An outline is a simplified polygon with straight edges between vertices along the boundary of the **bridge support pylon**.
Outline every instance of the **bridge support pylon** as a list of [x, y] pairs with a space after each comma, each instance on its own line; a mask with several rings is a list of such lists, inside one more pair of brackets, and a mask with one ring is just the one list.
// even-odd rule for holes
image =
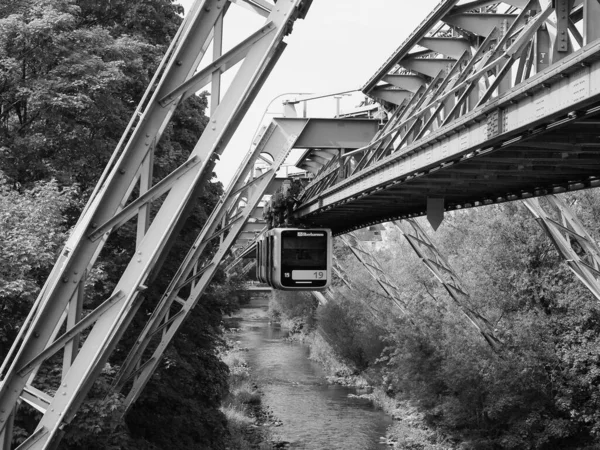
[[463, 313], [475, 327], [493, 350], [500, 350], [502, 343], [495, 335], [493, 326], [488, 319], [475, 310], [471, 302], [471, 298], [463, 284], [460, 278], [428, 236], [415, 219], [407, 219], [401, 222], [397, 221], [393, 223], [401, 232], [420, 259], [444, 287], [448, 294]]
[[559, 253], [579, 280], [589, 289], [596, 299], [600, 300], [600, 248], [573, 211], [563, 199], [554, 195], [550, 195], [544, 198], [558, 216], [555, 220], [552, 216], [548, 207], [543, 207], [538, 198], [527, 199], [523, 201], [525, 205], [534, 216], [539, 224], [549, 237]]
[[387, 274], [383, 269], [375, 256], [370, 252], [365, 249], [360, 240], [354, 232], [339, 236], [341, 239], [363, 265], [372, 277], [380, 286], [387, 295], [402, 313], [404, 315], [410, 314], [406, 303], [402, 296], [402, 292], [398, 286]]
[[[10, 450], [12, 443], [11, 418], [18, 404], [32, 406], [42, 415], [32, 434], [19, 445], [18, 450], [56, 448], [67, 429], [144, 300], [143, 294], [169, 252], [174, 238], [189, 213], [200, 190], [210, 179], [214, 163], [227, 145], [253, 100], [286, 46], [284, 39], [296, 19], [303, 18], [311, 0], [268, 2], [214, 0], [196, 0], [167, 52], [87, 205], [59, 257], [44, 287], [0, 369], [0, 450]], [[291, 148], [295, 139], [288, 134], [278, 147], [268, 172], [262, 176], [248, 176], [253, 154], [245, 167], [243, 163], [234, 186], [222, 200], [178, 272], [179, 277], [168, 292], [168, 301], [160, 304], [122, 370], [119, 380], [132, 379], [132, 387], [126, 395], [126, 407], [135, 400], [158, 364], [162, 353], [185, 316], [197, 301], [224, 255], [247, 220], [250, 210], [243, 207], [257, 201], [284, 158], [284, 150]], [[210, 121], [186, 162], [154, 185], [152, 170], [153, 152], [176, 109], [183, 101], [210, 84], [212, 105]], [[137, 217], [137, 240], [135, 250], [109, 298], [87, 315], [80, 317], [81, 290], [105, 243], [115, 230]], [[229, 7], [246, 6], [265, 19], [264, 24], [226, 53], [222, 53], [223, 21]], [[60, 375], [44, 393], [37, 375], [43, 365], [60, 351], [65, 355]], [[162, 332], [161, 341], [148, 361], [141, 357], [148, 338]], [[209, 242], [219, 242], [218, 249], [205, 266], [198, 264], [204, 248]], [[232, 67], [238, 68], [227, 88], [221, 89], [221, 75]], [[150, 221], [148, 209], [161, 198], [165, 198]], [[189, 296], [182, 298], [176, 294], [184, 287]], [[179, 309], [173, 314], [168, 303], [173, 302]], [[206, 53], [213, 42], [212, 61]], [[203, 62], [208, 62], [204, 69], [197, 70]], [[77, 338], [82, 342], [77, 352]]]

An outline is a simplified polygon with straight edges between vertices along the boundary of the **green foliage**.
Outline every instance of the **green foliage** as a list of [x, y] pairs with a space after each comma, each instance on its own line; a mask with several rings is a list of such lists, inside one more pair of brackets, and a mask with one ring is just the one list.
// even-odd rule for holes
[[195, 448], [218, 449], [224, 448], [227, 432], [225, 418], [222, 412], [217, 409], [227, 392], [228, 368], [219, 358], [216, 351], [215, 340], [221, 321], [221, 308], [228, 303], [224, 297], [228, 292], [221, 290], [204, 296], [202, 302], [195, 308], [166, 354], [160, 369], [152, 378], [140, 399], [127, 417], [127, 423], [134, 436], [141, 437], [154, 443], [161, 448]]
[[385, 329], [375, 323], [365, 314], [359, 302], [346, 299], [342, 302], [330, 302], [318, 309], [317, 319], [320, 326], [319, 330], [341, 358], [359, 370], [363, 371], [373, 365], [380, 356], [384, 346], [381, 339], [385, 334]]
[[2, 109], [0, 120], [0, 140], [1, 168], [11, 180], [23, 184], [50, 177], [58, 179], [61, 184], [79, 183], [84, 190], [93, 185], [115, 146], [135, 104], [141, 87], [146, 85], [156, 60], [160, 54], [160, 49], [128, 35], [113, 36], [109, 30], [96, 25], [81, 26], [82, 9], [68, 0], [47, 0], [43, 2], [32, 2], [29, 8], [5, 17], [0, 17], [0, 102]]
[[[413, 323], [407, 319], [399, 319], [389, 335], [384, 378], [388, 391], [411, 400], [420, 406], [430, 424], [458, 439], [468, 442], [468, 448], [544, 449], [549, 448], [577, 448], [598, 443], [599, 409], [597, 389], [600, 374], [598, 310], [595, 300], [573, 276], [527, 211], [517, 203], [451, 214], [433, 238], [462, 278], [471, 296], [471, 306], [495, 324], [496, 332], [505, 344], [498, 354], [490, 350], [475, 330], [451, 301], [438, 283], [429, 281], [426, 273], [409, 267], [411, 257], [397, 258], [394, 269], [410, 297]], [[591, 191], [570, 198], [594, 232], [599, 209], [598, 193]], [[398, 236], [392, 236], [384, 253], [407, 248]]]
[[272, 297], [270, 303], [270, 314], [276, 320], [281, 320], [284, 326], [293, 333], [310, 331], [315, 326], [315, 317], [316, 309], [318, 304], [314, 297], [309, 292], [301, 291], [273, 291]]
[[0, 249], [0, 324], [0, 360], [6, 355], [9, 345], [16, 336], [19, 327], [32, 306], [66, 236], [65, 218], [62, 212], [72, 206], [77, 192], [75, 188], [60, 189], [55, 181], [37, 182], [33, 188], [20, 191], [10, 188], [0, 171]]

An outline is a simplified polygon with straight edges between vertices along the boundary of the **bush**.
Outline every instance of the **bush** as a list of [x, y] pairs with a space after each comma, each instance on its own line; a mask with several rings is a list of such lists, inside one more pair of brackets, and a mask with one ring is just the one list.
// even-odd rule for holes
[[361, 371], [366, 369], [375, 363], [384, 348], [381, 338], [385, 335], [385, 330], [363, 316], [360, 303], [347, 300], [342, 303], [329, 302], [319, 308], [317, 318], [320, 330], [324, 337], [340, 356]]
[[273, 291], [270, 306], [270, 315], [275, 320], [281, 320], [284, 326], [294, 333], [302, 331], [309, 331], [314, 328], [315, 322], [315, 316], [318, 304], [318, 301], [314, 298], [310, 292], [302, 291]]

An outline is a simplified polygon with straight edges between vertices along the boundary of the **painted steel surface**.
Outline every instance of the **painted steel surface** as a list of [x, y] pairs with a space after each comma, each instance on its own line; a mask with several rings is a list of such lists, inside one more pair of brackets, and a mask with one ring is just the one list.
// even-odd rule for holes
[[597, 3], [589, 1], [450, 1], [442, 1], [366, 84], [362, 90], [386, 108], [388, 115], [381, 130], [372, 142], [360, 149], [335, 155], [315, 171], [315, 178], [306, 189], [295, 215], [309, 222], [326, 224], [337, 234], [387, 221], [426, 215], [428, 198], [443, 198], [446, 211], [598, 186], [600, 182], [600, 142], [595, 131], [600, 103], [600, 42], [592, 23], [600, 23]]

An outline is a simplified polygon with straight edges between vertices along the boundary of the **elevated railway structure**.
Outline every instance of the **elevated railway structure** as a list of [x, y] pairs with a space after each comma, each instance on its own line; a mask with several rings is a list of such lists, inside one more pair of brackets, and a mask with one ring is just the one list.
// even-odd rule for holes
[[[372, 224], [427, 215], [435, 228], [447, 211], [599, 186], [600, 38], [600, 3], [596, 0], [443, 0], [363, 87], [363, 92], [386, 109], [387, 119], [325, 118], [275, 118], [246, 155], [240, 155], [240, 167], [161, 298], [115, 377], [113, 391], [123, 393], [127, 409], [138, 397], [159, 364], [163, 352], [229, 252], [236, 247], [240, 256], [249, 251], [254, 236], [264, 228], [262, 205], [279, 183], [275, 174], [293, 148], [305, 150], [297, 165], [313, 174], [292, 214], [296, 221], [331, 228], [337, 236]], [[55, 448], [141, 305], [196, 196], [282, 51], [295, 20], [306, 16], [311, 0], [197, 0], [183, 23], [114, 154], [0, 370], [0, 450], [12, 449], [14, 416], [18, 407], [32, 407], [42, 416], [34, 432], [19, 445], [19, 449]], [[187, 162], [158, 182], [152, 182], [153, 150], [178, 104], [210, 83], [212, 118]], [[110, 297], [93, 311], [82, 314], [86, 275], [94, 266], [106, 241], [117, 228], [134, 219], [138, 227], [136, 250]], [[597, 283], [600, 250], [563, 203], [555, 200], [562, 219], [557, 221], [534, 200], [527, 202], [579, 276], [592, 290]], [[263, 25], [228, 51], [223, 51], [226, 13], [241, 6], [266, 19]], [[489, 332], [485, 320], [469, 313], [471, 302], [458, 280], [440, 272], [440, 278], [464, 305], [463, 310], [484, 335]], [[37, 377], [51, 358], [54, 365], [59, 356], [63, 361], [60, 381], [49, 391], [43, 391]], [[227, 89], [220, 83], [223, 72], [240, 65]], [[407, 229], [414, 243], [428, 248], [426, 236]], [[438, 271], [442, 257], [418, 248]], [[150, 205], [164, 198], [154, 218], [149, 215]], [[570, 251], [576, 241], [586, 254]]]
[[326, 163], [310, 155], [306, 156], [317, 176], [308, 186], [296, 215], [311, 222], [326, 224], [339, 234], [371, 224], [427, 214], [441, 216], [444, 211], [502, 202], [598, 186], [600, 140], [598, 134], [600, 103], [600, 42], [599, 37], [600, 4], [592, 1], [509, 1], [501, 3], [485, 1], [460, 2], [450, 0], [441, 2], [363, 87], [363, 92], [388, 107], [389, 120], [369, 145], [354, 151], [344, 151]]

